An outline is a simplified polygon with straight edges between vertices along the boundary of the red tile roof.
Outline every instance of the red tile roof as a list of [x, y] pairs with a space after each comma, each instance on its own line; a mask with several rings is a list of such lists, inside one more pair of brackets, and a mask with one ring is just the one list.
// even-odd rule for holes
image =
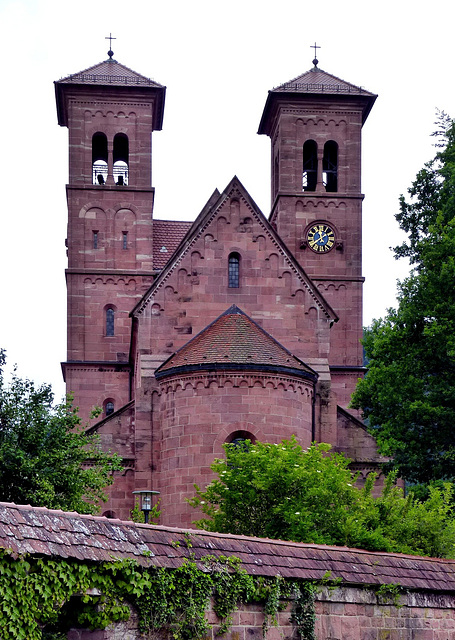
[[156, 372], [157, 377], [178, 367], [187, 367], [193, 365], [205, 366], [214, 364], [225, 365], [237, 364], [270, 366], [290, 369], [315, 375], [313, 371], [298, 358], [294, 356], [234, 304], [229, 309], [191, 340], [159, 367]]
[[163, 220], [153, 220], [153, 265], [155, 269], [162, 269], [167, 263], [176, 250], [188, 231], [194, 223], [185, 221]]
[[[355, 549], [289, 542], [148, 525], [27, 506], [20, 506], [8, 503], [0, 503], [0, 546], [13, 555], [26, 554], [108, 562], [114, 558], [134, 558], [141, 566], [178, 567], [186, 557], [193, 556], [198, 560], [207, 555], [233, 555], [241, 559], [242, 566], [248, 573], [256, 575], [280, 575], [286, 578], [321, 579], [329, 570], [333, 579], [342, 578], [344, 584], [361, 585], [400, 584], [402, 588], [455, 592], [455, 561], [366, 551]], [[187, 549], [188, 530], [192, 547]]]
[[358, 86], [354, 85], [326, 72], [316, 66], [310, 70], [287, 82], [269, 91], [258, 130], [258, 134], [272, 135], [273, 124], [276, 116], [276, 111], [283, 100], [297, 102], [308, 99], [305, 96], [317, 96], [325, 100], [324, 96], [337, 96], [337, 102], [350, 101], [354, 98], [362, 104], [362, 121], [365, 122], [377, 96]]
[[58, 81], [58, 83], [97, 84], [108, 84], [116, 86], [146, 85], [159, 88], [164, 86], [151, 79], [146, 77], [119, 63], [113, 59], [109, 59], [84, 70], [66, 77]]
[[372, 96], [375, 95], [360, 87], [347, 82], [314, 66], [312, 69], [285, 83], [273, 89], [272, 92], [296, 92], [337, 94], [342, 93], [363, 94]]

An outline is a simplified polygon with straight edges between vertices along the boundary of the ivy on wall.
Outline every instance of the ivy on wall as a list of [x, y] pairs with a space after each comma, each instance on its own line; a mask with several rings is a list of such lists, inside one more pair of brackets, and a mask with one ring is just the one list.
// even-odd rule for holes
[[193, 557], [185, 561], [177, 569], [143, 568], [131, 559], [100, 563], [71, 560], [25, 557], [14, 559], [3, 551], [0, 556], [0, 637], [4, 640], [60, 640], [66, 638], [66, 631], [73, 626], [101, 630], [110, 624], [129, 619], [131, 605], [137, 610], [140, 631], [144, 633], [168, 629], [175, 640], [201, 640], [211, 629], [205, 614], [213, 597], [213, 610], [219, 619], [216, 631], [219, 635], [229, 630], [233, 612], [241, 605], [249, 602], [262, 603], [265, 616], [264, 635], [271, 624], [277, 624], [277, 613], [285, 609], [291, 598], [294, 604], [291, 619], [298, 629], [303, 640], [314, 640], [314, 597], [316, 588], [313, 583], [285, 580], [279, 576], [268, 578], [248, 575], [237, 558], [206, 556], [200, 569]]

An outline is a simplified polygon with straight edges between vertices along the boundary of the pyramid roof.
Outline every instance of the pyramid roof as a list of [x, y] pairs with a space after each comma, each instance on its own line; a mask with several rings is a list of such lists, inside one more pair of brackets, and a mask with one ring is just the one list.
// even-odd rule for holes
[[70, 75], [57, 81], [58, 83], [89, 84], [107, 84], [116, 86], [135, 85], [141, 85], [165, 88], [162, 85], [151, 79], [138, 73], [115, 60], [110, 58], [86, 69]]
[[126, 88], [130, 89], [134, 87], [148, 94], [152, 93], [156, 95], [157, 107], [154, 113], [154, 130], [161, 130], [162, 124], [166, 87], [118, 62], [114, 59], [110, 58], [88, 68], [54, 82], [56, 95], [58, 122], [61, 126], [67, 126], [67, 105], [65, 97], [68, 91], [72, 88], [77, 91], [86, 91], [88, 87], [98, 88], [114, 87], [122, 90]]
[[270, 135], [268, 123], [272, 107], [278, 99], [290, 99], [300, 101], [305, 100], [309, 96], [320, 96], [325, 99], [336, 96], [338, 100], [357, 98], [363, 102], [363, 121], [364, 123], [377, 97], [377, 96], [360, 86], [355, 85], [326, 72], [315, 65], [314, 67], [300, 75], [276, 87], [269, 92], [259, 128], [258, 133]]
[[156, 371], [156, 377], [160, 378], [183, 370], [190, 371], [205, 369], [239, 369], [277, 371], [297, 374], [307, 378], [316, 379], [317, 375], [312, 369], [292, 354], [238, 307], [233, 305], [163, 363]]
[[328, 73], [316, 66], [293, 79], [286, 82], [272, 89], [273, 92], [321, 93], [337, 94], [341, 93], [369, 95], [373, 96], [375, 95], [365, 90], [364, 88], [345, 81], [336, 76]]

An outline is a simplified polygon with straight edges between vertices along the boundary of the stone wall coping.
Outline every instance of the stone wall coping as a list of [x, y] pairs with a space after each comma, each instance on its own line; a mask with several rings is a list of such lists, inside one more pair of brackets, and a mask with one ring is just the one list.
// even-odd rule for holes
[[121, 558], [134, 558], [140, 565], [173, 568], [180, 566], [185, 559], [193, 558], [197, 561], [206, 556], [237, 556], [241, 561], [243, 567], [249, 574], [309, 580], [321, 580], [329, 571], [331, 579], [341, 578], [341, 584], [361, 587], [385, 584], [399, 584], [403, 589], [439, 592], [455, 592], [455, 561], [391, 553], [374, 552], [350, 548], [298, 543], [187, 529], [141, 524], [102, 517], [9, 503], [0, 503], [0, 547], [15, 558], [25, 554], [81, 560], [106, 561]]

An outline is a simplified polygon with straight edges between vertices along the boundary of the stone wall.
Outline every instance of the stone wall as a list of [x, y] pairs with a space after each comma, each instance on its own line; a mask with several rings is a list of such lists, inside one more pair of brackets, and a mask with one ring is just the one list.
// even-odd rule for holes
[[[399, 598], [398, 606], [377, 595], [375, 590], [352, 588], [323, 589], [317, 596], [315, 605], [316, 613], [315, 634], [316, 640], [453, 640], [455, 636], [455, 596], [421, 591], [406, 593]], [[137, 616], [133, 611], [130, 620], [104, 630], [91, 631], [72, 629], [68, 635], [68, 640], [144, 640], [166, 638], [165, 634], [140, 634], [137, 629]], [[227, 640], [262, 640], [264, 616], [261, 606], [251, 605], [237, 611], [234, 615], [232, 625], [228, 633], [221, 637]], [[299, 637], [296, 627], [290, 620], [292, 604], [286, 610], [278, 614], [278, 626], [271, 626], [266, 633], [266, 640], [285, 640]], [[213, 627], [207, 638], [213, 640], [217, 639], [218, 621], [213, 611], [207, 611], [207, 619]]]

